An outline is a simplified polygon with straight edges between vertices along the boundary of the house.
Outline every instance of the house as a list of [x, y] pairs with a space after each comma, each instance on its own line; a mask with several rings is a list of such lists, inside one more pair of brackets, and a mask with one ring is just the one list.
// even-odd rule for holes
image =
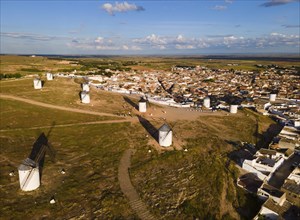
[[261, 148], [261, 149], [257, 151], [255, 155], [256, 157], [260, 157], [262, 156], [272, 159], [274, 159], [285, 156], [281, 153], [276, 151], [276, 150]]
[[285, 219], [284, 217], [288, 214], [290, 218], [288, 219], [296, 219], [297, 217], [293, 211], [292, 206], [288, 201], [286, 201], [281, 205], [280, 205], [275, 201], [271, 198], [268, 198], [264, 204], [262, 206], [259, 212], [253, 219], [256, 220], [261, 219], [276, 220], [281, 219]]
[[286, 200], [286, 193], [282, 191], [281, 191], [276, 188], [272, 186], [267, 184], [264, 184], [258, 189], [257, 194], [259, 197], [260, 198], [266, 200], [269, 198], [270, 198], [274, 201], [281, 206]]
[[299, 206], [300, 202], [300, 168], [296, 167], [293, 171], [287, 178], [285, 182], [281, 188], [281, 190], [285, 192], [288, 201], [296, 205], [298, 204]]
[[244, 160], [242, 166], [242, 168], [249, 172], [256, 174], [258, 178], [259, 178], [262, 180], [267, 180], [271, 177], [272, 173], [276, 171], [279, 166], [284, 162], [284, 158], [283, 157], [279, 157], [275, 159], [272, 159], [268, 157], [264, 156], [260, 156], [252, 160]]

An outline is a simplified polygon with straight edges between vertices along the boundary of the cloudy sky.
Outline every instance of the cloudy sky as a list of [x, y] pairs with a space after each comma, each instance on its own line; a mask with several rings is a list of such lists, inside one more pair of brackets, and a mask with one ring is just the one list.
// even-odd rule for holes
[[300, 53], [299, 40], [300, 31], [299, 20], [300, 0], [178, 0], [134, 1], [70, 0], [27, 0], [20, 1], [0, 0], [1, 20], [1, 44], [0, 53], [32, 54], [165, 54], [204, 54], [237, 53]]

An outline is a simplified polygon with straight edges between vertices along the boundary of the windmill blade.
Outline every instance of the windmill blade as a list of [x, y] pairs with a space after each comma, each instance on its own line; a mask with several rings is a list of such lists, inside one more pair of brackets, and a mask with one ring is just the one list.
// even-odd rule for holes
[[173, 125], [173, 127], [170, 122], [169, 124], [165, 118], [160, 118], [167, 124], [168, 124], [171, 129], [173, 133], [176, 138], [179, 136], [175, 133], [174, 128], [177, 123], [177, 120]]
[[170, 129], [164, 138], [163, 141], [167, 138], [170, 132], [172, 132], [172, 130]]
[[26, 178], [25, 177], [21, 184], [21, 189], [23, 189], [26, 185], [27, 187], [28, 182], [29, 183], [33, 176], [33, 168], [32, 166]]
[[56, 152], [53, 147], [50, 143], [48, 143], [47, 148], [49, 155], [53, 163], [54, 161], [55, 163]]
[[46, 149], [45, 145], [43, 145], [37, 155], [35, 159], [36, 165], [37, 163], [38, 167], [41, 160], [45, 155], [46, 151]]
[[53, 121], [51, 126], [46, 136], [46, 137], [49, 141], [50, 134], [51, 134], [54, 127], [55, 127], [56, 123], [57, 122]]

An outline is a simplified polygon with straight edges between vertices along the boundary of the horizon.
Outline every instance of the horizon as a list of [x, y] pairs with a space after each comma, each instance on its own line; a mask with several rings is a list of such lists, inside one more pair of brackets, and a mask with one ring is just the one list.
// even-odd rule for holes
[[58, 1], [14, 1], [2, 0], [1, 5], [1, 54], [43, 54], [80, 55], [84, 56], [93, 55], [117, 55], [124, 56], [155, 55], [159, 56], [166, 55], [205, 55], [236, 54], [300, 54], [299, 26], [300, 14], [299, 10], [300, 0], [271, 0], [251, 1], [229, 0], [197, 1], [166, 1], [162, 2], [152, 1], [70, 1], [66, 0]]

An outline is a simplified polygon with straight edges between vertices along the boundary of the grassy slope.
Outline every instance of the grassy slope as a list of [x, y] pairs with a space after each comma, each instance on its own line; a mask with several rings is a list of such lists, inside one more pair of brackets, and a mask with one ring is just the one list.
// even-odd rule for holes
[[57, 105], [89, 110], [101, 112], [116, 113], [121, 112], [124, 110], [122, 106], [125, 102], [122, 96], [118, 94], [111, 93], [97, 89], [91, 88], [90, 95], [91, 99], [91, 103], [87, 105], [80, 102], [79, 94], [81, 90], [81, 85], [79, 81], [72, 79], [61, 78], [57, 78], [52, 81], [46, 81], [42, 90], [35, 90], [33, 87], [33, 79], [16, 80], [4, 81], [0, 81], [0, 90], [2, 93], [9, 94], [31, 99], [38, 101]]
[[[0, 217], [3, 219], [17, 219], [26, 218], [39, 219], [43, 216], [59, 219], [66, 218], [84, 216], [84, 218], [92, 218], [96, 216], [103, 219], [116, 218], [133, 218], [134, 216], [126, 200], [120, 190], [117, 178], [117, 170], [119, 161], [124, 149], [128, 148], [127, 131], [128, 123], [116, 124], [88, 125], [60, 128], [53, 128], [48, 139], [56, 151], [56, 163], [51, 162], [49, 156], [46, 156], [43, 172], [42, 181], [42, 185], [38, 190], [31, 192], [22, 192], [19, 188], [18, 175], [11, 177], [8, 175], [11, 170], [17, 171], [17, 167], [30, 153], [32, 144], [41, 132], [48, 133], [49, 129], [28, 130], [18, 131], [0, 132], [1, 151], [0, 160], [1, 171], [0, 184], [1, 185], [0, 192], [1, 198], [0, 202], [1, 212]], [[13, 108], [14, 120], [19, 123], [13, 126], [23, 127], [27, 126], [28, 121], [22, 115], [31, 115], [32, 109], [26, 105], [12, 103], [5, 101], [5, 109]], [[60, 123], [68, 123], [71, 121], [79, 121], [92, 120], [92, 118], [70, 114], [67, 117], [63, 112], [60, 116]], [[35, 107], [35, 114], [32, 115], [32, 119], [43, 117], [44, 113], [42, 108]], [[46, 117], [57, 114], [57, 112], [48, 109], [44, 120], [45, 124], [51, 123], [53, 120]], [[57, 200], [56, 205], [50, 205], [49, 200], [54, 195]], [[31, 126], [39, 126], [40, 122], [36, 120], [31, 120]], [[66, 170], [66, 175], [59, 174], [62, 168]], [[93, 117], [98, 120], [99, 118]]]
[[48, 108], [38, 107], [28, 104], [16, 101], [0, 99], [0, 103], [1, 109], [0, 116], [1, 120], [0, 129], [28, 128], [35, 126], [45, 126], [60, 125], [85, 122], [96, 121], [109, 120], [113, 117], [104, 117], [91, 115], [66, 112], [58, 110], [49, 110]]
[[[256, 139], [256, 120], [243, 112], [237, 115], [225, 117], [200, 117], [198, 121], [190, 122], [180, 121], [175, 128], [177, 135], [182, 138], [186, 137], [186, 146], [189, 152], [179, 151], [168, 152], [160, 155], [147, 152], [148, 146], [145, 144], [140, 146], [133, 159], [133, 166], [131, 173], [134, 184], [143, 198], [158, 216], [163, 216], [164, 219], [207, 219], [214, 218], [219, 219], [227, 217], [237, 218], [238, 215], [235, 209], [239, 207], [250, 210], [248, 216], [249, 218], [258, 211], [259, 205], [257, 206], [254, 198], [240, 190], [234, 185], [237, 176], [235, 167], [228, 161], [226, 155], [233, 149], [226, 141], [245, 141], [253, 143]], [[258, 117], [266, 127], [274, 122], [269, 119], [265, 119], [264, 115]], [[253, 207], [248, 207], [250, 202]]]

